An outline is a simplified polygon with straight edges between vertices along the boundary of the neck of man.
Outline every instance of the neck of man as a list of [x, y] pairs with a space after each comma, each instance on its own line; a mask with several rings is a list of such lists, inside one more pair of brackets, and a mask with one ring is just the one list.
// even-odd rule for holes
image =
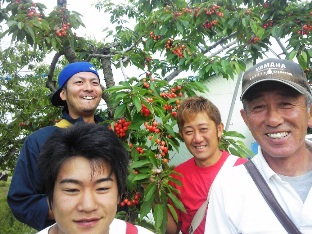
[[81, 118], [79, 117], [83, 118], [84, 122], [87, 123], [95, 123], [94, 114], [94, 112], [87, 113], [83, 113], [77, 114], [78, 113], [73, 113], [70, 111], [67, 113], [69, 114], [71, 118], [76, 119]]
[[83, 119], [85, 123], [95, 123], [94, 116], [95, 115], [88, 117], [84, 117], [82, 116]]
[[281, 157], [279, 158], [267, 156], [264, 153], [263, 155], [271, 169], [278, 174], [291, 177], [300, 176], [312, 171], [312, 152], [308, 149], [306, 149], [306, 151], [307, 152], [294, 155], [287, 157]]

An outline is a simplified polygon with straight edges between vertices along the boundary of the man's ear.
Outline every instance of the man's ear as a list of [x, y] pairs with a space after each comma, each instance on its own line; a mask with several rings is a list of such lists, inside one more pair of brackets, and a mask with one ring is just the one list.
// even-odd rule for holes
[[222, 122], [217, 126], [217, 133], [218, 139], [221, 139], [224, 129], [224, 126]]
[[66, 90], [63, 88], [60, 93], [60, 98], [64, 101], [66, 101]]
[[312, 128], [312, 105], [311, 103], [310, 108], [308, 120], [308, 127], [311, 128]]
[[249, 127], [248, 123], [247, 114], [245, 110], [243, 109], [240, 110], [241, 116], [242, 117], [244, 121], [247, 126], [248, 127]]

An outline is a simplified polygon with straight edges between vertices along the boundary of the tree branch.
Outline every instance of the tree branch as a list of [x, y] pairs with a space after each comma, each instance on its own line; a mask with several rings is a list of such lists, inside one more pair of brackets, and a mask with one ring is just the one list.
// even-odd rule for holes
[[287, 56], [288, 55], [288, 51], [287, 50], [281, 42], [279, 38], [275, 37], [274, 37], [277, 42], [285, 55]]
[[122, 73], [125, 79], [126, 82], [129, 78], [126, 74], [123, 64], [124, 61], [127, 61], [128, 58], [123, 58], [125, 59], [120, 58], [119, 60], [121, 68]]
[[226, 41], [236, 36], [237, 32], [236, 32], [234, 33], [233, 33], [228, 36], [221, 39], [214, 44], [210, 46], [205, 50], [204, 50], [201, 52], [205, 54], [207, 53], [218, 46], [218, 45], [222, 44]]
[[46, 87], [50, 89], [53, 94], [56, 90], [56, 83], [57, 82], [53, 81], [53, 77], [55, 69], [57, 62], [59, 59], [63, 54], [59, 52], [57, 52], [54, 56], [51, 63], [49, 71], [48, 78], [46, 83]]
[[237, 43], [237, 40], [235, 40], [233, 41], [228, 44], [224, 46], [221, 46], [223, 47], [209, 56], [207, 57], [210, 58], [216, 56], [218, 54], [219, 54], [226, 49], [227, 49]]
[[165, 80], [167, 80], [169, 82], [172, 80], [182, 72], [183, 71], [179, 68], [177, 68], [177, 69], [173, 71], [173, 72], [166, 77], [165, 76]]

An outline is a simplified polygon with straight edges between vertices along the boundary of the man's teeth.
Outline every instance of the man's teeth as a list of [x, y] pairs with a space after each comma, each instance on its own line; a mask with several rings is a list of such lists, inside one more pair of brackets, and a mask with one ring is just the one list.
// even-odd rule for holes
[[205, 146], [195, 146], [196, 149], [201, 149], [205, 148]]
[[91, 96], [86, 96], [82, 98], [85, 99], [90, 100], [95, 98]]
[[286, 137], [288, 134], [287, 132], [283, 132], [279, 133], [274, 133], [266, 134], [271, 138], [278, 139]]

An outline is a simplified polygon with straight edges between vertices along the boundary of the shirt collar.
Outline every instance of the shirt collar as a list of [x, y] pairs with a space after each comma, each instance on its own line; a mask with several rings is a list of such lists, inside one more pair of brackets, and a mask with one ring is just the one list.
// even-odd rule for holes
[[[65, 119], [71, 123], [74, 124], [78, 122], [83, 122], [83, 118], [81, 117], [76, 118], [78, 119], [74, 119], [65, 111], [63, 111], [62, 114], [62, 118]], [[94, 119], [95, 123], [99, 123], [104, 121], [104, 119], [98, 115], [94, 115]]]

